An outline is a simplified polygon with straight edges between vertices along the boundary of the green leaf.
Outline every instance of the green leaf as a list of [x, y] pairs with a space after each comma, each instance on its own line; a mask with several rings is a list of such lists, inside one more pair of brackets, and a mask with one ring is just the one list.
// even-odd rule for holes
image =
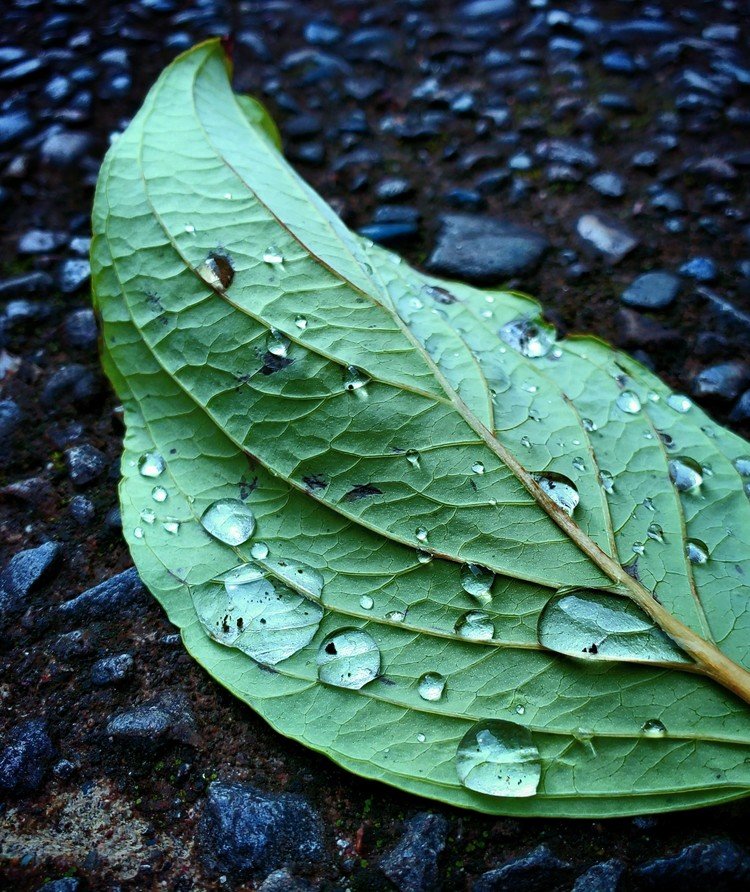
[[136, 118], [108, 152], [97, 187], [92, 252], [94, 298], [104, 324], [104, 365], [124, 405], [127, 427], [120, 489], [124, 531], [140, 574], [181, 632], [187, 649], [214, 677], [278, 729], [360, 775], [456, 805], [499, 814], [602, 817], [717, 803], [748, 793], [749, 698], [750, 448], [626, 356], [589, 337], [558, 342], [535, 303], [521, 295], [432, 280], [350, 232], [279, 155], [269, 117], [256, 102], [233, 95], [220, 45], [212, 40], [183, 55], [162, 74]]

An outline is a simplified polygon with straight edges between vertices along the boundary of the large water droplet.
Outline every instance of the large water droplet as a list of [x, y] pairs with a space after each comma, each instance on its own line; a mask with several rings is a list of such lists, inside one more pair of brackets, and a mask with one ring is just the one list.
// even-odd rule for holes
[[356, 366], [350, 365], [345, 368], [343, 377], [345, 390], [350, 392], [357, 391], [365, 387], [371, 380], [367, 374]]
[[691, 563], [696, 564], [706, 564], [709, 558], [709, 552], [705, 543], [696, 539], [687, 539], [685, 547], [686, 555]]
[[673, 394], [668, 395], [666, 402], [672, 409], [682, 414], [687, 413], [692, 408], [693, 404], [691, 400], [686, 396], [679, 394]]
[[211, 287], [217, 290], [222, 291], [226, 290], [231, 284], [234, 278], [234, 269], [231, 262], [227, 256], [216, 252], [209, 254], [206, 260], [198, 269], [198, 273], [203, 280]]
[[663, 529], [660, 524], [654, 522], [649, 525], [647, 532], [647, 536], [651, 539], [658, 542], [664, 542], [664, 536]]
[[624, 412], [628, 414], [637, 414], [641, 409], [641, 400], [635, 392], [628, 390], [623, 390], [618, 396], [616, 400], [617, 406]]
[[733, 464], [738, 473], [743, 477], [750, 477], [750, 456], [743, 456], [734, 460]]
[[625, 598], [582, 590], [554, 596], [543, 609], [538, 622], [538, 637], [541, 645], [556, 652], [583, 659], [686, 662], [690, 662], [670, 639], [632, 602]]
[[433, 555], [429, 552], [422, 549], [417, 549], [416, 552], [417, 559], [420, 564], [426, 564], [430, 563], [433, 559]]
[[290, 344], [290, 340], [282, 333], [276, 329], [272, 328], [267, 335], [266, 344], [266, 350], [273, 355], [279, 357], [283, 358], [287, 356]]
[[540, 320], [536, 320], [525, 317], [518, 317], [502, 327], [499, 332], [500, 336], [505, 342], [523, 355], [530, 358], [537, 358], [545, 356], [554, 345], [556, 336], [554, 329]]
[[141, 510], [139, 515], [141, 520], [147, 524], [151, 525], [155, 522], [156, 516], [155, 512], [151, 508]]
[[432, 672], [427, 672], [420, 677], [418, 684], [418, 691], [419, 695], [423, 700], [433, 702], [438, 701], [442, 698], [446, 684], [446, 680], [444, 676], [438, 673]]
[[495, 579], [494, 572], [484, 567], [474, 563], [467, 563], [462, 567], [460, 577], [461, 585], [466, 592], [484, 606], [490, 603], [492, 599], [491, 589]]
[[168, 497], [168, 493], [166, 489], [160, 486], [157, 486], [152, 489], [151, 494], [154, 501], [158, 503], [164, 503]]
[[544, 493], [568, 515], [572, 516], [575, 509], [579, 503], [580, 497], [575, 484], [568, 478], [560, 474], [550, 472], [548, 473], [532, 475]]
[[317, 654], [318, 677], [323, 682], [337, 687], [359, 689], [377, 677], [380, 670], [380, 651], [375, 641], [367, 632], [357, 629], [341, 629], [326, 638], [321, 644]]
[[483, 463], [479, 461], [477, 461], [472, 464], [472, 469], [471, 467], [473, 473], [479, 475], [483, 475], [485, 472], [485, 467]]
[[277, 247], [273, 246], [269, 246], [264, 253], [262, 258], [265, 263], [271, 265], [275, 265], [282, 264], [284, 259], [283, 256]]
[[641, 732], [644, 736], [654, 738], [662, 738], [666, 736], [667, 732], [666, 726], [660, 721], [655, 719], [651, 719], [646, 721], [641, 728]]
[[224, 543], [233, 546], [241, 545], [251, 537], [255, 529], [255, 517], [250, 508], [239, 500], [227, 498], [218, 500], [209, 506], [204, 512], [201, 518], [201, 523], [204, 528], [211, 536]]
[[251, 557], [257, 560], [263, 560], [267, 558], [269, 554], [269, 550], [268, 545], [264, 542], [255, 542], [251, 548]]
[[420, 469], [420, 458], [419, 454], [416, 450], [410, 449], [405, 454], [406, 459], [413, 469]]
[[669, 472], [670, 478], [677, 490], [681, 492], [686, 492], [697, 489], [703, 484], [703, 470], [699, 464], [689, 457], [679, 457], [669, 461]]
[[469, 640], [478, 641], [491, 640], [494, 636], [494, 626], [491, 617], [486, 613], [479, 611], [469, 611], [462, 615], [457, 621], [454, 628], [455, 633], [460, 637]]
[[514, 723], [502, 721], [490, 721], [475, 725], [466, 733], [459, 744], [456, 757], [456, 769], [460, 782], [467, 788], [486, 795], [502, 797], [527, 797], [535, 795], [541, 776], [541, 761], [539, 752], [528, 729]]
[[154, 478], [159, 476], [165, 470], [166, 466], [164, 459], [158, 452], [147, 452], [140, 456], [138, 463], [139, 472], [143, 477]]

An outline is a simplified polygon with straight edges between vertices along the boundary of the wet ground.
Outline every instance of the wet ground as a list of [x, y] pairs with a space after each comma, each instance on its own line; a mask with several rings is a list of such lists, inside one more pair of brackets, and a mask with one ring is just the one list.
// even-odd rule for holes
[[[161, 68], [181, 50], [212, 34], [232, 34], [237, 87], [261, 97], [279, 123], [289, 159], [346, 220], [417, 263], [520, 288], [537, 296], [562, 331], [594, 332], [630, 350], [736, 430], [750, 434], [750, 68], [748, 3], [694, 1], [672, 6], [633, 2], [296, 2], [100, 2], [18, 0], [4, 4], [0, 57], [0, 567], [22, 552], [31, 552], [0, 579], [0, 885], [2, 889], [35, 890], [48, 881], [70, 878], [52, 890], [257, 888], [274, 868], [288, 865], [291, 874], [264, 888], [379, 889], [571, 889], [636, 889], [680, 883], [681, 888], [743, 888], [750, 876], [748, 806], [740, 804], [697, 812], [605, 822], [497, 820], [442, 808], [357, 779], [274, 733], [191, 663], [159, 608], [130, 578], [116, 580], [76, 609], [57, 607], [132, 566], [119, 529], [116, 492], [121, 429], [116, 403], [99, 371], [95, 327], [88, 309], [87, 220], [98, 166], [111, 136], [125, 126]], [[249, 782], [265, 794], [299, 793], [310, 820], [308, 848], [298, 839], [300, 800], [274, 800], [282, 817], [257, 869], [243, 867], [232, 837], [200, 816], [232, 812], [207, 790], [215, 780]], [[503, 220], [522, 228], [504, 273], [470, 250], [477, 217]], [[415, 814], [444, 816], [429, 821], [385, 860]], [[576, 878], [603, 861], [604, 885]], [[511, 863], [502, 878], [479, 880], [484, 872]], [[639, 867], [675, 855], [662, 872]], [[632, 288], [639, 276], [655, 270], [665, 275]], [[127, 712], [157, 698], [147, 714]]]

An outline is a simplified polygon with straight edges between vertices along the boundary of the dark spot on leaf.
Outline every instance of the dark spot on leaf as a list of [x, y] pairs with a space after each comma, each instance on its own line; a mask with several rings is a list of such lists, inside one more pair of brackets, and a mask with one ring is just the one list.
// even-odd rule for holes
[[438, 303], [445, 305], [450, 305], [458, 302], [458, 298], [456, 296], [446, 289], [438, 286], [429, 286], [424, 290], [432, 299]]
[[385, 676], [379, 676], [381, 682], [389, 686], [395, 686], [396, 682], [389, 678]]
[[303, 477], [303, 482], [308, 489], [315, 490], [326, 488], [328, 484], [324, 478], [318, 475], [312, 475]]
[[637, 565], [637, 559], [627, 564], [623, 565], [623, 568], [628, 574], [630, 576], [637, 581], [640, 581], [640, 577]]
[[657, 433], [661, 441], [668, 449], [674, 447], [674, 440], [672, 436], [664, 431], [658, 430], [657, 429]]
[[158, 295], [153, 292], [147, 292], [146, 295], [146, 303], [153, 311], [161, 313], [164, 312], [164, 308]]
[[246, 500], [250, 495], [253, 492], [257, 489], [258, 484], [258, 480], [257, 476], [248, 481], [246, 477], [243, 475], [240, 480], [239, 484], [240, 496], [241, 500]]
[[343, 496], [343, 500], [351, 502], [377, 495], [382, 495], [382, 491], [372, 484], [361, 484], [357, 485]]
[[594, 655], [598, 654], [598, 647], [596, 643], [592, 643], [588, 648], [584, 648], [582, 652], [587, 653]]
[[242, 617], [238, 617], [237, 622], [237, 627], [238, 629], [242, 629], [244, 625], [244, 621]]
[[294, 360], [287, 357], [276, 355], [270, 352], [266, 352], [263, 357], [263, 365], [260, 370], [261, 374], [268, 376], [282, 370], [291, 364]]
[[234, 277], [234, 269], [230, 260], [226, 254], [218, 252], [212, 252], [207, 256], [213, 263], [213, 271], [215, 271], [223, 288], [227, 289], [232, 282]]
[[333, 656], [337, 655], [337, 650], [334, 642], [329, 642], [325, 648], [326, 653]]

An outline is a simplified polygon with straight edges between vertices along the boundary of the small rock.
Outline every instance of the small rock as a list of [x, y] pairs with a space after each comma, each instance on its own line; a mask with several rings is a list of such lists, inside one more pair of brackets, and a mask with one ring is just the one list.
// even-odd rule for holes
[[61, 368], [52, 374], [43, 389], [40, 398], [41, 404], [46, 408], [53, 409], [72, 404], [82, 407], [87, 407], [95, 401], [101, 394], [101, 380], [91, 370], [82, 365], [76, 364], [70, 364]]
[[209, 787], [207, 801], [200, 823], [199, 834], [207, 867], [212, 873], [229, 874], [238, 878], [270, 872], [288, 865], [318, 863], [323, 859], [324, 851], [321, 820], [306, 801], [299, 795], [266, 793], [248, 784], [213, 782]]
[[750, 382], [750, 366], [744, 362], [735, 360], [710, 366], [698, 373], [692, 380], [691, 389], [692, 394], [699, 398], [715, 398], [725, 400], [734, 400], [747, 386]]
[[50, 578], [56, 570], [61, 553], [60, 544], [53, 542], [48, 542], [40, 546], [17, 553], [0, 573], [0, 618], [10, 615], [23, 606], [23, 601], [32, 591]]
[[618, 892], [625, 869], [625, 864], [617, 858], [595, 864], [577, 878], [573, 886], [572, 892]]
[[270, 873], [258, 888], [258, 892], [313, 892], [313, 886], [309, 883], [301, 879], [294, 877], [285, 869], [280, 869]]
[[95, 518], [95, 508], [90, 499], [82, 495], [76, 495], [71, 500], [69, 506], [69, 510], [74, 519], [83, 526], [87, 525]]
[[713, 282], [718, 276], [718, 269], [715, 263], [711, 258], [705, 257], [695, 257], [690, 260], [681, 266], [679, 270], [680, 274], [697, 280], [701, 282]]
[[96, 347], [98, 340], [98, 334], [95, 316], [92, 310], [83, 308], [69, 313], [64, 319], [62, 328], [63, 338], [66, 344], [70, 347], [87, 350]]
[[737, 401], [730, 414], [730, 419], [737, 422], [750, 420], [750, 390], [746, 390]]
[[599, 160], [597, 156], [593, 151], [582, 144], [568, 140], [558, 139], [548, 139], [537, 144], [536, 151], [537, 156], [551, 162], [592, 169], [598, 166]]
[[579, 235], [586, 245], [603, 255], [607, 261], [614, 264], [618, 263], [639, 244], [638, 240], [617, 221], [610, 220], [597, 213], [588, 213], [580, 216], [576, 224], [576, 229]]
[[697, 843], [686, 847], [673, 856], [653, 860], [634, 870], [641, 888], [647, 889], [656, 888], [662, 889], [679, 887], [682, 892], [703, 892], [707, 889], [717, 892], [745, 889], [750, 882], [750, 856], [732, 840], [720, 839], [706, 843]]
[[59, 613], [72, 620], [93, 620], [110, 619], [122, 611], [138, 603], [144, 603], [146, 591], [134, 567], [100, 583], [58, 607]]
[[0, 148], [4, 148], [12, 145], [18, 142], [30, 133], [34, 126], [31, 117], [24, 111], [20, 111], [0, 113]]
[[17, 404], [11, 399], [0, 401], [0, 444], [5, 444], [16, 431], [19, 427], [23, 418], [23, 414]]
[[665, 271], [652, 271], [637, 277], [626, 289], [621, 296], [622, 302], [628, 305], [648, 310], [662, 309], [668, 306], [675, 300], [680, 288], [680, 281], [678, 277]]
[[97, 686], [106, 686], [123, 682], [132, 676], [134, 668], [134, 659], [130, 653], [121, 654], [105, 657], [96, 661], [92, 667], [91, 674], [92, 683]]
[[94, 647], [91, 639], [91, 635], [86, 631], [79, 629], [58, 636], [50, 647], [51, 652], [60, 660], [66, 662], [84, 657], [92, 653]]
[[45, 296], [50, 291], [52, 284], [52, 278], [47, 272], [35, 271], [4, 279], [0, 283], [0, 298], [8, 298], [21, 295]]
[[12, 792], [28, 792], [37, 790], [41, 785], [50, 763], [55, 754], [55, 750], [49, 735], [45, 721], [40, 719], [32, 719], [15, 726], [8, 735], [6, 744], [0, 753], [0, 790]]
[[528, 854], [509, 861], [499, 868], [486, 872], [473, 884], [473, 892], [529, 892], [542, 892], [564, 886], [564, 882], [570, 873], [571, 865], [557, 858], [546, 845], [541, 845]]
[[31, 255], [52, 253], [59, 248], [67, 241], [67, 237], [65, 233], [46, 230], [33, 229], [22, 234], [17, 244], [17, 253]]
[[533, 271], [538, 265], [549, 246], [547, 239], [535, 232], [501, 220], [479, 216], [455, 214], [441, 216], [437, 243], [430, 256], [427, 264], [430, 270], [477, 282], [495, 282]]
[[102, 452], [92, 445], [84, 443], [70, 448], [64, 452], [69, 475], [72, 482], [75, 486], [84, 486], [91, 483], [103, 475], [107, 467], [107, 461]]
[[618, 198], [622, 197], [625, 193], [625, 182], [623, 178], [612, 172], [603, 172], [592, 175], [587, 181], [590, 186], [600, 194], [607, 197]]
[[70, 294], [76, 292], [86, 284], [90, 278], [90, 264], [87, 259], [77, 258], [70, 258], [63, 261], [58, 268], [56, 278], [58, 286], [64, 294]]
[[40, 155], [43, 162], [61, 168], [73, 166], [82, 158], [91, 146], [91, 135], [80, 132], [60, 131], [49, 135], [43, 142], [40, 149]]
[[136, 706], [119, 713], [109, 719], [106, 728], [106, 734], [119, 743], [135, 747], [155, 747], [168, 741], [174, 741], [185, 744], [195, 745], [197, 741], [196, 725], [191, 705], [186, 695], [180, 692], [164, 692]]
[[438, 882], [438, 858], [444, 849], [449, 822], [442, 816], [429, 813], [419, 813], [409, 821], [401, 838], [394, 848], [384, 856], [379, 867], [401, 892], [426, 892], [435, 888]]
[[82, 892], [83, 888], [82, 881], [76, 877], [66, 877], [46, 883], [38, 889], [38, 892]]

